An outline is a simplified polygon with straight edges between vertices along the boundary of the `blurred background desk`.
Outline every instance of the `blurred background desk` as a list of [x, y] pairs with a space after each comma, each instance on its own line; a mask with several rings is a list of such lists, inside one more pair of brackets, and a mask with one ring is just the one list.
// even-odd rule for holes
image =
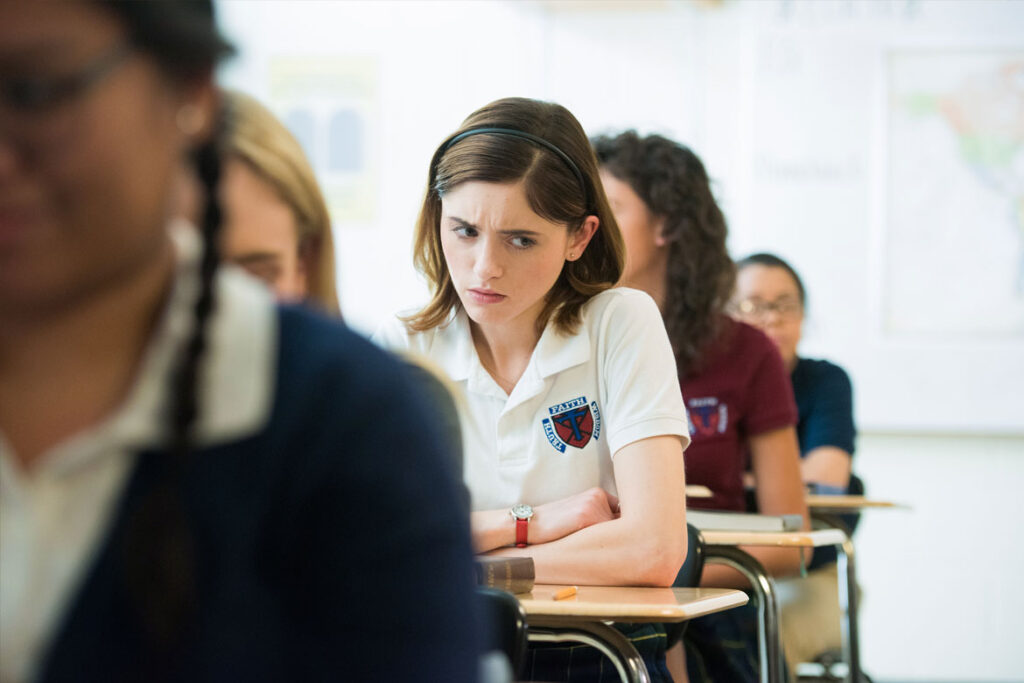
[[[784, 670], [779, 632], [779, 606], [774, 581], [758, 560], [742, 550], [739, 546], [817, 547], [834, 545], [841, 549], [848, 540], [845, 533], [837, 529], [824, 529], [814, 531], [784, 532], [730, 531], [701, 530], [705, 546], [706, 562], [725, 564], [737, 570], [749, 580], [759, 601], [758, 616], [760, 678], [763, 683], [782, 683]], [[845, 580], [840, 579], [840, 594], [845, 592]], [[851, 663], [850, 670], [855, 669]]]

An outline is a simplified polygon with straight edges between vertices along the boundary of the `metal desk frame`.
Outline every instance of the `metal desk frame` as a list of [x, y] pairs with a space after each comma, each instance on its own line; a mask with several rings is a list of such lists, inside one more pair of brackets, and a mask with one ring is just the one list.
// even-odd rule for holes
[[[724, 564], [737, 570], [750, 582], [754, 593], [758, 600], [758, 640], [761, 683], [784, 683], [783, 673], [785, 669], [779, 631], [780, 617], [780, 607], [774, 581], [760, 562], [737, 545], [709, 544], [705, 546], [705, 562]], [[837, 590], [841, 614], [842, 646], [844, 658], [848, 666], [846, 680], [852, 683], [861, 683], [861, 672], [859, 654], [859, 637], [857, 621], [857, 588], [853, 545], [841, 524], [832, 528], [843, 532], [843, 542], [831, 544], [837, 549]]]

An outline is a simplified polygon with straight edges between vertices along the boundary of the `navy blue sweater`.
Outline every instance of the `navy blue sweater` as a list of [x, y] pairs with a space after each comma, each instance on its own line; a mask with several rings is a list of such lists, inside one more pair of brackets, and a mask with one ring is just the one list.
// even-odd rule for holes
[[468, 681], [477, 679], [478, 649], [468, 518], [434, 416], [400, 365], [343, 326], [297, 309], [283, 309], [273, 407], [264, 429], [245, 439], [194, 451], [182, 479], [184, 509], [197, 563], [196, 605], [171, 656], [159, 656], [144, 633], [137, 603], [127, 591], [126, 559], [134, 550], [126, 540], [126, 526], [156, 482], [167, 475], [167, 454], [141, 453], [95, 560], [73, 600], [44, 661], [41, 681], [108, 681], [125, 680], [256, 681], [317, 680], [388, 681]]

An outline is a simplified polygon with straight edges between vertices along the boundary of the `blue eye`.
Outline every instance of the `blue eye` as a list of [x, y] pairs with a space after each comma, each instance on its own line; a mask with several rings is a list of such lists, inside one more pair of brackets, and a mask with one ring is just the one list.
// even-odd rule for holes
[[452, 229], [455, 234], [462, 238], [471, 238], [477, 236], [477, 230], [470, 226], [460, 225]]

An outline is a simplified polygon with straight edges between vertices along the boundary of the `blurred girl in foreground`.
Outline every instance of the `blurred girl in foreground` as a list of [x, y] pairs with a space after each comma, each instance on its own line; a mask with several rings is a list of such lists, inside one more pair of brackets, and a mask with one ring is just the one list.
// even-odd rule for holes
[[[477, 661], [468, 528], [429, 413], [398, 366], [339, 324], [293, 308], [277, 309], [265, 289], [218, 267], [221, 121], [212, 67], [229, 49], [217, 33], [210, 2], [175, 0], [140, 2], [0, 2], [0, 652], [0, 680], [276, 680], [321, 678], [363, 680], [475, 680]], [[205, 188], [200, 228], [170, 227], [176, 182], [190, 162]]]

